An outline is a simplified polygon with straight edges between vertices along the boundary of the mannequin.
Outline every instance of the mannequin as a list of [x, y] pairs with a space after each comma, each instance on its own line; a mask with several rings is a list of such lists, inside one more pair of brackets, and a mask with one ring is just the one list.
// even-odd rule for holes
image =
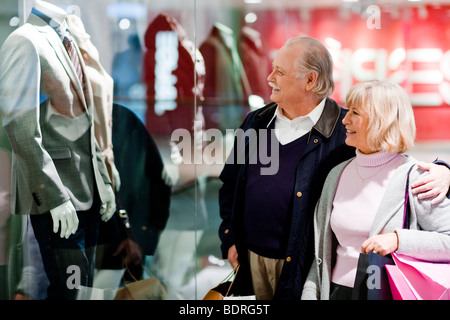
[[[100, 220], [107, 221], [115, 211], [115, 197], [106, 166], [95, 138], [93, 96], [89, 80], [85, 75], [85, 66], [76, 43], [72, 41], [73, 50], [66, 50], [62, 40], [66, 35], [66, 13], [61, 9], [47, 2], [37, 0], [26, 23], [11, 34], [0, 49], [0, 110], [3, 116], [3, 124], [12, 146], [12, 183], [11, 206], [13, 214], [30, 214], [30, 220], [40, 248], [45, 270], [49, 279], [48, 298], [75, 299], [78, 284], [88, 286], [92, 285], [94, 254]], [[81, 283], [76, 281], [73, 287], [68, 286], [68, 266], [79, 266]], [[74, 52], [78, 62], [68, 55]]]
[[215, 23], [212, 28], [208, 36], [200, 46], [199, 49], [204, 59], [207, 72], [205, 79], [205, 100], [204, 104], [209, 107], [205, 109], [206, 127], [219, 128], [224, 131], [228, 128], [237, 128], [248, 110], [245, 103], [251, 91], [243, 65], [236, 44], [234, 33], [232, 29], [220, 23]]
[[95, 133], [97, 141], [102, 152], [107, 169], [115, 191], [120, 188], [120, 177], [114, 163], [114, 159], [112, 143], [112, 118], [113, 92], [114, 82], [112, 78], [103, 67], [101, 63], [98, 50], [91, 41], [91, 37], [86, 31], [81, 18], [73, 14], [69, 14], [65, 20], [71, 33], [79, 48], [84, 60], [86, 75], [89, 78], [92, 88], [95, 110], [94, 122], [95, 126]]
[[[123, 278], [124, 268], [124, 261], [127, 261], [129, 266], [140, 263], [142, 250], [135, 240], [134, 231], [123, 208], [123, 204], [119, 196], [121, 182], [120, 175], [115, 163], [112, 138], [114, 81], [101, 64], [99, 52], [91, 40], [91, 36], [86, 32], [83, 22], [79, 16], [70, 13], [65, 20], [73, 37], [80, 49], [86, 68], [86, 75], [90, 81], [92, 88], [95, 110], [95, 135], [100, 148], [111, 180], [116, 193], [117, 213], [106, 223], [100, 225], [99, 237], [96, 255], [96, 269], [94, 283], [95, 288], [118, 288]], [[123, 252], [117, 253], [121, 248]]]
[[[53, 230], [56, 234], [61, 224], [60, 235], [62, 237], [68, 238], [70, 235], [75, 233], [78, 227], [78, 220], [75, 208], [70, 201], [66, 201], [66, 202], [50, 210], [53, 222]], [[66, 17], [66, 12], [60, 8], [54, 5], [40, 0], [36, 0], [35, 8], [56, 21], [61, 25], [63, 24]]]
[[53, 19], [59, 24], [64, 24], [67, 14], [64, 10], [50, 3], [44, 1], [38, 0], [36, 0], [34, 7], [36, 9], [43, 13], [45, 15], [52, 18]]
[[[79, 222], [76, 214], [76, 210], [70, 200], [50, 210], [53, 222], [53, 231], [57, 233], [60, 226], [60, 236], [67, 238], [72, 234], [75, 234]], [[35, 8], [61, 25], [66, 25], [65, 21], [67, 14], [64, 10], [50, 3], [44, 1], [36, 0], [34, 8]], [[110, 206], [103, 206], [101, 212], [104, 221], [109, 220], [114, 213], [113, 206], [109, 205]]]

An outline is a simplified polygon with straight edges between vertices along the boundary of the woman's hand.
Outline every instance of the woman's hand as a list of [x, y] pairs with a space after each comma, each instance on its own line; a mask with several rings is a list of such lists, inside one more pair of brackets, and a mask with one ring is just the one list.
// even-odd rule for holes
[[398, 249], [398, 238], [397, 233], [393, 232], [394, 233], [389, 233], [376, 235], [371, 237], [365, 241], [362, 245], [362, 253], [368, 253], [373, 252], [379, 254], [383, 256], [390, 254]]

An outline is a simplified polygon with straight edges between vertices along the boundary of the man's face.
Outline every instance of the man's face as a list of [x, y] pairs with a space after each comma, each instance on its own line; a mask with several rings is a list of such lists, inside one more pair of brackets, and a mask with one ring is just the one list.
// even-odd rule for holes
[[297, 45], [283, 46], [277, 53], [273, 62], [273, 70], [267, 79], [270, 85], [273, 89], [270, 97], [271, 101], [276, 103], [285, 111], [289, 114], [289, 110], [293, 108], [300, 103], [305, 92], [306, 77], [301, 78], [297, 78], [297, 74], [294, 65], [297, 58], [301, 55], [303, 50], [301, 46]]

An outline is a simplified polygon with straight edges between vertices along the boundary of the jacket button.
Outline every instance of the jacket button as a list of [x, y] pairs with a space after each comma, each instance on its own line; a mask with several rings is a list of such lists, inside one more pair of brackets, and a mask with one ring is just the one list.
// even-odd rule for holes
[[230, 233], [229, 232], [229, 229], [227, 229], [223, 232], [226, 234]]
[[291, 257], [287, 257], [286, 260], [286, 262], [290, 262], [291, 261]]
[[300, 197], [302, 196], [302, 192], [297, 192], [296, 196], [297, 194], [297, 197], [301, 198]]
[[318, 139], [314, 139], [314, 142], [315, 144], [318, 143]]

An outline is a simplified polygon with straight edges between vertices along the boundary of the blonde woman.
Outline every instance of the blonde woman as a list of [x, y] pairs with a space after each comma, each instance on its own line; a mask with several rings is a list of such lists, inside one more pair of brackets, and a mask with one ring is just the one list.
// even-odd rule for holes
[[334, 168], [327, 177], [322, 194], [315, 211], [314, 225], [315, 241], [315, 257], [303, 290], [302, 299], [314, 299], [329, 300], [350, 299], [360, 252], [375, 252], [382, 255], [387, 255], [395, 251], [414, 257], [436, 262], [450, 261], [450, 200], [446, 198], [438, 204], [433, 204], [430, 199], [421, 199], [412, 195], [410, 187], [410, 205], [411, 209], [410, 230], [402, 229], [404, 195], [408, 171], [411, 166], [415, 166], [410, 174], [410, 182], [422, 177], [428, 173], [418, 168], [415, 159], [405, 154], [413, 145], [416, 131], [413, 111], [407, 95], [398, 85], [380, 81], [370, 81], [357, 84], [351, 88], [345, 101], [349, 111], [342, 121], [347, 131], [346, 144], [356, 148], [356, 157], [342, 163]]

